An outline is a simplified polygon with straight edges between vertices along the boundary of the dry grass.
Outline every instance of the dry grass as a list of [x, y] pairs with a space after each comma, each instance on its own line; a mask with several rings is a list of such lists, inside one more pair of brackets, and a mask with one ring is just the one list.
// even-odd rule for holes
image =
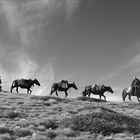
[[0, 94], [0, 140], [16, 140], [20, 139], [33, 140], [48, 140], [52, 139], [61, 140], [75, 140], [80, 139], [78, 140], [87, 139], [85, 140], [97, 139], [97, 140], [105, 137], [105, 135], [114, 135], [116, 138], [117, 133], [121, 133], [132, 136], [138, 134], [140, 131], [140, 103], [128, 102], [123, 103], [115, 102], [107, 102], [101, 101], [97, 99], [85, 97], [79, 97], [76, 99], [61, 98], [50, 96], [44, 96], [42, 97], [38, 96], [34, 96], [23, 94], [13, 94], [4, 92]]

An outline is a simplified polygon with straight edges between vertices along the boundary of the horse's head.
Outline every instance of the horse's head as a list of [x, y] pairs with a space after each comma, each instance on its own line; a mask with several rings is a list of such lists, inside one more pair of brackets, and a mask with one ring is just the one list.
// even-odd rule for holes
[[114, 92], [110, 86], [105, 86], [106, 91], [107, 91], [111, 93], [113, 93]]
[[74, 81], [72, 84], [72, 86], [73, 88], [77, 90], [79, 89], [77, 87]]
[[36, 79], [33, 80], [34, 84], [35, 84], [39, 86], [40, 86], [40, 84], [38, 80]]

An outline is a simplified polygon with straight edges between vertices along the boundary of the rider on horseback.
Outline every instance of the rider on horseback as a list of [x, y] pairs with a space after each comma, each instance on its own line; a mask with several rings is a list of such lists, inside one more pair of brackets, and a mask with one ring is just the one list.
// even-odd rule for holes
[[132, 92], [135, 96], [137, 94], [136, 90], [137, 92], [137, 87], [138, 89], [140, 85], [140, 81], [135, 75], [133, 79], [131, 86], [132, 90]]

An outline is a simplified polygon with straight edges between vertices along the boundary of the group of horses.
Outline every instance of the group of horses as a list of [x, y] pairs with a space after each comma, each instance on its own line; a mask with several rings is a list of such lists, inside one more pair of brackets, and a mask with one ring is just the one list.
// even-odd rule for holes
[[[109, 86], [101, 85], [95, 85], [97, 84], [93, 85], [85, 86], [84, 92], [83, 90], [82, 92], [82, 96], [88, 96], [90, 98], [90, 94], [99, 95], [100, 98], [100, 100], [103, 95], [105, 101], [106, 99], [106, 95], [105, 97], [104, 93], [107, 92], [113, 93], [113, 89]], [[138, 101], [140, 101], [140, 81], [139, 79], [135, 77], [132, 82], [131, 86], [128, 88], [124, 89], [122, 93], [122, 98], [124, 102], [126, 98], [128, 95], [131, 102], [131, 96], [137, 96]], [[35, 84], [39, 86], [41, 85], [37, 79], [31, 80], [33, 79], [16, 79], [18, 80], [14, 80], [11, 87], [11, 93], [14, 87], [15, 88], [16, 88], [17, 93], [19, 92], [18, 89], [18, 87], [27, 89], [27, 94], [31, 94], [31, 87], [35, 86], [33, 85]], [[76, 86], [75, 82], [71, 83], [70, 83], [66, 80], [62, 80], [62, 81], [55, 83], [53, 83], [51, 88], [50, 95], [52, 95], [55, 91], [57, 97], [58, 95], [58, 91], [63, 91], [65, 93], [65, 97], [69, 96], [68, 95], [68, 90], [71, 88], [78, 90], [77, 86]]]

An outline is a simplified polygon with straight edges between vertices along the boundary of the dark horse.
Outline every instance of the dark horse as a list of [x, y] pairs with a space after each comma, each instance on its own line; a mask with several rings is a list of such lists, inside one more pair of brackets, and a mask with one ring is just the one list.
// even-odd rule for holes
[[67, 83], [67, 86], [63, 87], [65, 86], [61, 86], [63, 85], [59, 83], [54, 83], [52, 86], [50, 94], [51, 96], [53, 93], [54, 91], [58, 97], [58, 95], [57, 91], [64, 91], [65, 93], [65, 97], [69, 96], [68, 95], [67, 91], [71, 88], [74, 88], [76, 91], [78, 89], [75, 83], [75, 82], [71, 83]]
[[[11, 86], [11, 93], [14, 87], [15, 88], [16, 87], [16, 91], [17, 91], [17, 93], [20, 93], [18, 92], [18, 87], [27, 89], [27, 95], [28, 93], [31, 94], [31, 92], [32, 92], [30, 88], [35, 85], [34, 84], [35, 84], [37, 85], [40, 86], [40, 84], [39, 81], [37, 79], [32, 80], [32, 79], [18, 79], [13, 81], [12, 86]], [[29, 93], [30, 92], [30, 93]]]
[[114, 93], [113, 92], [113, 91], [111, 87], [109, 86], [102, 85], [100, 86], [97, 85], [93, 87], [91, 86], [86, 86], [85, 89], [82, 94], [84, 96], [88, 95], [89, 98], [91, 94], [91, 93], [95, 95], [99, 95], [100, 97], [101, 100], [102, 95], [106, 101], [106, 98], [104, 94], [106, 92]]
[[122, 93], [122, 97], [124, 102], [128, 94], [129, 97], [128, 97], [130, 101], [132, 101], [131, 98], [131, 96], [136, 96], [138, 101], [140, 101], [140, 80], [139, 79], [135, 77], [132, 82], [131, 86], [127, 88], [124, 89]]

